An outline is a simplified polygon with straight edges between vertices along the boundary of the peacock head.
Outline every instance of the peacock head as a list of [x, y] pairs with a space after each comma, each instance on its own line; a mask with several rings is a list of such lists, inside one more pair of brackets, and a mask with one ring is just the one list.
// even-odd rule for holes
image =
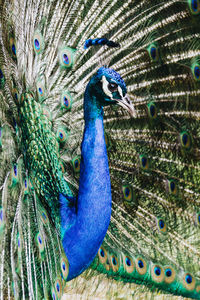
[[119, 74], [114, 70], [109, 68], [103, 67], [102, 66], [92, 78], [89, 83], [90, 89], [95, 97], [98, 101], [102, 108], [103, 107], [109, 105], [117, 104], [121, 106], [127, 110], [133, 116], [135, 115], [135, 111], [132, 103], [129, 98], [127, 94], [127, 89], [124, 81]]

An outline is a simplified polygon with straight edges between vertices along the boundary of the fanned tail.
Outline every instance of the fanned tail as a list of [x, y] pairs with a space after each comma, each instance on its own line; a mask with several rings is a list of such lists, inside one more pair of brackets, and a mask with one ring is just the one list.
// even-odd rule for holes
[[[61, 245], [58, 219], [56, 213], [58, 202], [54, 201], [57, 187], [60, 193], [66, 192], [69, 201], [77, 196], [81, 155], [80, 147], [83, 131], [83, 95], [86, 84], [101, 64], [109, 66], [119, 72], [126, 83], [129, 95], [137, 112], [133, 120], [121, 110], [106, 108], [104, 117], [106, 142], [109, 159], [112, 188], [113, 208], [111, 222], [106, 238], [91, 268], [118, 280], [128, 283], [132, 282], [177, 295], [200, 299], [199, 246], [200, 207], [199, 202], [199, 120], [200, 68], [199, 21], [200, 1], [184, 1], [172, 0], [165, 2], [144, 0], [123, 2], [115, 1], [54, 1], [1, 1], [0, 54], [0, 188], [1, 195], [0, 212], [1, 257], [0, 262], [0, 286], [1, 298], [36, 299], [53, 296], [60, 298], [67, 278], [68, 264]], [[37, 124], [32, 118], [31, 108], [25, 105], [27, 95], [35, 99], [38, 115], [44, 124], [43, 132], [53, 149], [44, 163], [55, 167], [55, 174], [48, 175], [48, 186], [43, 187], [42, 180], [32, 182], [25, 160], [21, 128], [20, 109], [27, 110], [27, 120], [30, 116], [30, 131]], [[84, 48], [85, 40], [101, 38], [120, 44], [119, 48]], [[39, 155], [40, 142], [30, 144], [30, 155]], [[48, 194], [48, 188], [55, 193], [46, 203], [43, 196]], [[63, 178], [55, 189], [53, 177]], [[89, 270], [90, 277], [97, 276], [97, 271]]]

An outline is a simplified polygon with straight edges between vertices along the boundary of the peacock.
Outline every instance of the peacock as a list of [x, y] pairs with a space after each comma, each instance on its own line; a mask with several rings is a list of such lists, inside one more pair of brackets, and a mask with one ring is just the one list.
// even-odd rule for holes
[[74, 282], [78, 285], [82, 284], [81, 278], [87, 278], [90, 288], [94, 279], [101, 273], [106, 287], [113, 278], [116, 282], [116, 295], [122, 284], [128, 288], [131, 283], [141, 286], [140, 294], [147, 288], [151, 291], [196, 299], [200, 299], [200, 110], [200, 0], [126, 0], [79, 0], [0, 0], [0, 229], [0, 299], [61, 299], [65, 288]]

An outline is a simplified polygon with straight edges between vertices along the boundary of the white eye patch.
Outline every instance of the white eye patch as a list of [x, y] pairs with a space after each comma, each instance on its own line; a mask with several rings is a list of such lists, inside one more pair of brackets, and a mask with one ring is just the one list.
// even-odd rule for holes
[[[104, 92], [107, 96], [113, 100], [114, 100], [112, 94], [112, 93], [109, 89], [108, 87], [110, 83], [106, 78], [105, 76], [102, 76], [102, 87]], [[115, 83], [114, 82], [112, 83], [116, 84], [118, 93], [120, 94], [121, 98], [123, 98], [123, 95], [121, 87], [119, 86]]]
[[108, 89], [108, 85], [109, 83], [104, 75], [103, 77], [102, 75], [102, 86], [104, 93], [112, 99], [112, 94], [110, 90]]
[[120, 95], [122, 100], [123, 97], [123, 94], [122, 89], [119, 85], [118, 88], [118, 92]]

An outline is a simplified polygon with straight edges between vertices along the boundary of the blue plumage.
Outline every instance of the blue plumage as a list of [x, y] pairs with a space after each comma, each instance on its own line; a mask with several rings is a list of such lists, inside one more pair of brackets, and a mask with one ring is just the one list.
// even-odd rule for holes
[[[125, 95], [126, 89], [125, 84], [120, 75], [112, 69], [102, 67], [98, 71], [96, 75], [92, 78], [87, 86], [84, 97], [84, 110], [85, 126], [81, 150], [82, 161], [81, 159], [79, 191], [75, 216], [75, 207], [66, 207], [67, 203], [61, 206], [61, 218], [63, 242], [63, 247], [68, 258], [70, 267], [68, 281], [77, 276], [87, 268], [94, 258], [105, 236], [110, 221], [111, 211], [111, 189], [108, 162], [104, 133], [103, 118], [103, 107], [105, 104], [104, 97], [109, 97], [103, 92], [102, 77], [106, 76], [108, 85], [113, 80], [119, 84]], [[63, 204], [65, 200], [64, 196], [60, 194], [60, 200]], [[68, 227], [70, 219], [74, 222], [72, 226]], [[110, 98], [110, 104], [116, 104]]]

